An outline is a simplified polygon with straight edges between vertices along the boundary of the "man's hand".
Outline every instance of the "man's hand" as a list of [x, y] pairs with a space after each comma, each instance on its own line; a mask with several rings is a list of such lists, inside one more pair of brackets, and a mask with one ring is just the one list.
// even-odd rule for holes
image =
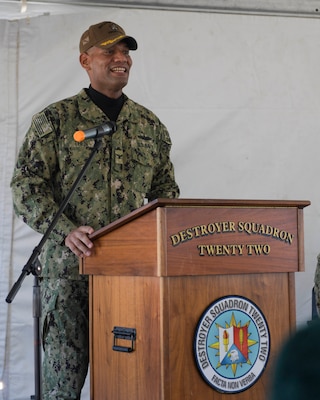
[[88, 235], [93, 233], [94, 229], [89, 226], [81, 226], [74, 230], [69, 233], [65, 239], [65, 244], [73, 253], [79, 257], [87, 256], [91, 256], [91, 251], [93, 244], [88, 237]]

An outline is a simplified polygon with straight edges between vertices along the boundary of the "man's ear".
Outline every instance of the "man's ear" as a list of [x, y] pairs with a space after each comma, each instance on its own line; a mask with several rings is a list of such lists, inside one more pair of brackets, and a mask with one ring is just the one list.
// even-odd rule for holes
[[89, 68], [90, 63], [89, 62], [89, 55], [86, 53], [81, 53], [79, 57], [79, 60], [82, 67], [86, 70], [90, 69]]

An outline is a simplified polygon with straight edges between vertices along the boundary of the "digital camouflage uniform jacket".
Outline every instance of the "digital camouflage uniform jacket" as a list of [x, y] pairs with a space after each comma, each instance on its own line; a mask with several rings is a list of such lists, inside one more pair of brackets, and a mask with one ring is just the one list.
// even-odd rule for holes
[[[64, 239], [69, 232], [79, 226], [90, 225], [96, 230], [142, 206], [146, 197], [150, 201], [157, 198], [174, 198], [179, 196], [179, 189], [175, 181], [173, 165], [170, 160], [171, 141], [167, 129], [152, 112], [126, 97], [125, 102], [116, 122], [117, 128], [115, 134], [102, 137], [102, 144], [50, 236], [46, 242], [41, 255], [42, 276], [52, 278], [63, 278], [78, 279], [78, 259], [64, 244]], [[83, 88], [77, 95], [52, 104], [33, 117], [32, 122], [19, 153], [11, 184], [15, 212], [33, 229], [44, 234], [56, 214], [58, 209], [91, 153], [94, 142], [93, 138], [79, 143], [73, 139], [73, 132], [99, 126], [109, 119], [91, 100]]]

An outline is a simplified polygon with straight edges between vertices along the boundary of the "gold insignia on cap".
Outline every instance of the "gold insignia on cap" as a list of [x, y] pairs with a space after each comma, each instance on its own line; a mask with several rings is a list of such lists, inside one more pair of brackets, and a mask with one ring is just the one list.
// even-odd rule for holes
[[113, 39], [111, 39], [101, 43], [100, 46], [106, 46], [111, 44], [115, 42], [116, 41], [118, 41], [125, 37], [125, 35], [121, 35]]

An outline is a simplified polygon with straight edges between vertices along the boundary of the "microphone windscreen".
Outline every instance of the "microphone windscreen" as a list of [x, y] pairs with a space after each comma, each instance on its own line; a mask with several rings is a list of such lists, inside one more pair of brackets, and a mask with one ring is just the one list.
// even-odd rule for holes
[[79, 142], [83, 142], [81, 141], [85, 140], [85, 132], [83, 131], [76, 131], [73, 136], [75, 141]]

